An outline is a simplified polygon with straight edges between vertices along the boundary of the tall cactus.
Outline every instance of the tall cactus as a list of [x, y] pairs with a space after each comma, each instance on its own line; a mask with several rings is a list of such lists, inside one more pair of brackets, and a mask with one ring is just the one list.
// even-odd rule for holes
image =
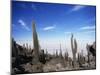
[[73, 57], [73, 67], [75, 67], [76, 63], [76, 59], [77, 47], [77, 43], [75, 38], [73, 41], [73, 33], [71, 36], [71, 46]]
[[39, 45], [38, 36], [36, 30], [34, 21], [33, 20], [32, 26], [32, 30], [33, 34], [32, 32], [33, 36], [33, 42], [34, 50], [33, 55], [34, 57], [32, 61], [34, 63], [35, 61], [35, 63], [39, 62]]

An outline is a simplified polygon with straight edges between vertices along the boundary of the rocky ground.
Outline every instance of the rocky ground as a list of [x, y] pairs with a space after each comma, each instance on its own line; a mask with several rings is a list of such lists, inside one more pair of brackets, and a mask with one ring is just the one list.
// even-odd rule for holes
[[70, 66], [70, 62], [66, 61], [62, 60], [64, 59], [54, 58], [56, 59], [52, 59], [44, 64], [43, 64], [39, 62], [35, 64], [31, 64], [31, 62], [29, 63], [22, 64], [20, 65], [21, 69], [17, 68], [13, 68], [14, 71], [19, 74], [20, 73], [35, 73], [48, 72], [52, 72], [63, 71], [76, 70], [84, 70], [87, 69], [85, 70], [90, 69], [95, 69], [96, 68], [95, 63], [93, 60], [90, 64], [86, 63], [85, 63], [80, 66], [79, 66], [78, 62], [74, 68], [71, 64]]
[[91, 55], [90, 59], [91, 57], [90, 61], [86, 60], [85, 59], [84, 62], [82, 57], [80, 60], [78, 58], [75, 64], [77, 65], [73, 66], [73, 62], [72, 58], [71, 58], [67, 56], [67, 61], [65, 57], [60, 56], [56, 56], [48, 54], [49, 55], [43, 54], [39, 57], [42, 57], [39, 59], [42, 59], [37, 62], [32, 62], [32, 61], [34, 58], [35, 57], [31, 54], [33, 53], [32, 50], [28, 51], [30, 50], [26, 50], [28, 49], [19, 45], [13, 40], [12, 41], [12, 73], [13, 75], [16, 74], [21, 74], [32, 73], [36, 73], [51, 72], [65, 71], [74, 70], [80, 70], [95, 69], [96, 67], [95, 58], [96, 57]]

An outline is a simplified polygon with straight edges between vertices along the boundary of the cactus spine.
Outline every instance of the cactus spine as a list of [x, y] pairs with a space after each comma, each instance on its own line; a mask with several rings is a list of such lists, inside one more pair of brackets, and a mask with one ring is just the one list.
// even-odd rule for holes
[[73, 33], [71, 36], [71, 46], [73, 57], [73, 67], [75, 67], [76, 63], [76, 59], [77, 47], [77, 43], [75, 38], [73, 41]]

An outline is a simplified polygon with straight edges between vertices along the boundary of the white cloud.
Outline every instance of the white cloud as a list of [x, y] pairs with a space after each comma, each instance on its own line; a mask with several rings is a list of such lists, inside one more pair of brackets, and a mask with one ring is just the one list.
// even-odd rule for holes
[[55, 29], [55, 25], [51, 26], [45, 27], [43, 29], [44, 31], [53, 30]]
[[77, 6], [73, 6], [72, 9], [71, 8], [68, 12], [67, 10], [67, 14], [69, 14], [73, 12], [77, 11], [84, 8], [86, 6], [79, 5], [75, 5]]
[[82, 6], [78, 5], [79, 6], [73, 6], [75, 7], [71, 10], [73, 11], [77, 11], [85, 7], [86, 6]]
[[80, 30], [90, 30], [95, 29], [95, 25], [93, 26], [89, 26], [81, 27]]
[[20, 23], [20, 25], [28, 31], [30, 30], [28, 26], [26, 24], [21, 18], [20, 20], [19, 18], [18, 23]]
[[78, 11], [79, 10], [85, 7], [86, 6], [77, 5], [76, 6], [72, 6], [74, 7], [68, 12], [66, 13], [69, 14], [72, 12]]

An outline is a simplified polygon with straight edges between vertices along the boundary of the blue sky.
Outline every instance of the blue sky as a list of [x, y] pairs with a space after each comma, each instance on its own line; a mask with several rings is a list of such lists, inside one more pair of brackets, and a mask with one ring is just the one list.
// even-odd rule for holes
[[38, 37], [41, 48], [46, 49], [48, 49], [51, 53], [55, 51], [57, 48], [58, 50], [61, 43], [61, 45], [63, 50], [68, 49], [70, 53], [70, 41], [71, 33], [75, 34], [74, 35], [74, 38], [76, 38], [78, 45], [79, 50], [81, 49], [85, 49], [85, 45], [88, 43], [92, 44], [95, 40], [95, 36], [96, 14], [96, 7], [94, 6], [77, 5], [65, 4], [46, 3], [29, 2], [13, 1], [12, 1], [12, 36], [19, 44], [28, 43], [31, 45], [32, 45], [32, 21], [34, 21], [36, 25], [36, 29], [38, 34]]

